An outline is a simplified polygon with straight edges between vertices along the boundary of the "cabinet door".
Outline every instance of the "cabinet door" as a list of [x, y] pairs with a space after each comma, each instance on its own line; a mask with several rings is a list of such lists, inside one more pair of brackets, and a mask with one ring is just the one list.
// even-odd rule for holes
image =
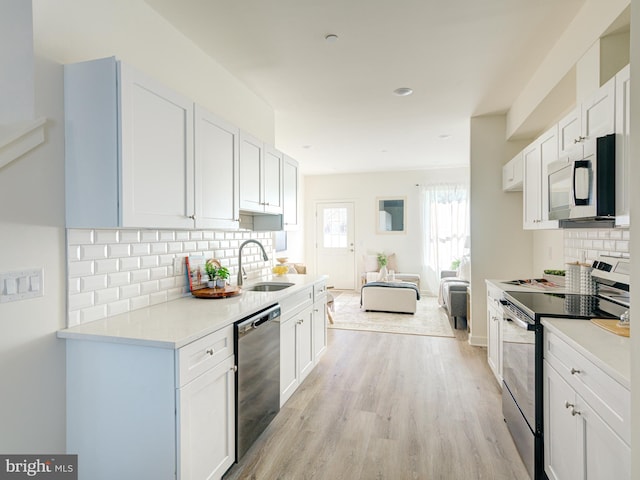
[[178, 434], [179, 438], [178, 451], [178, 478], [183, 480], [219, 479], [235, 460], [235, 386], [234, 357], [230, 356], [225, 360], [177, 390], [178, 413]]
[[239, 134], [238, 128], [220, 119], [206, 110], [196, 106], [195, 111], [195, 197], [196, 228], [212, 228], [237, 229], [239, 224], [238, 160]]
[[327, 345], [327, 329], [326, 296], [324, 298], [314, 303], [313, 310], [313, 343], [314, 363], [317, 363], [322, 355], [326, 351]]
[[558, 126], [556, 125], [539, 137], [538, 142], [540, 146], [540, 162], [541, 166], [540, 171], [541, 176], [540, 183], [541, 187], [540, 200], [540, 223], [537, 228], [550, 228], [548, 229], [558, 228], [560, 222], [548, 219], [549, 201], [549, 186], [547, 178], [548, 172], [548, 165], [558, 160]]
[[312, 323], [313, 323], [313, 308], [307, 308], [300, 313], [297, 317], [298, 319], [296, 323], [297, 327], [298, 345], [298, 350], [297, 350], [299, 365], [299, 381], [302, 382], [311, 371], [314, 365], [314, 356], [313, 333]]
[[614, 133], [615, 127], [615, 77], [606, 83], [589, 98], [585, 99], [581, 106], [581, 135], [584, 139], [584, 157], [586, 158], [596, 153], [596, 137]]
[[299, 187], [298, 168], [298, 162], [289, 157], [285, 156], [283, 170], [283, 220], [285, 230], [295, 230], [298, 226], [298, 191]]
[[490, 297], [487, 300], [489, 306], [487, 310], [488, 334], [489, 335], [487, 352], [489, 365], [495, 376], [499, 384], [502, 385], [502, 364], [500, 352], [501, 348], [501, 332], [502, 312], [491, 304], [492, 301]]
[[616, 81], [615, 98], [616, 102], [615, 111], [616, 157], [616, 226], [628, 226], [630, 218], [629, 201], [629, 178], [630, 158], [629, 154], [630, 124], [630, 66], [626, 66], [615, 77]]
[[296, 330], [297, 324], [297, 318], [293, 317], [282, 322], [280, 326], [280, 389], [281, 387], [280, 402], [281, 407], [289, 399], [299, 384], [298, 377], [297, 342]]
[[597, 479], [630, 479], [630, 448], [582, 399], [578, 395], [576, 405], [577, 417], [579, 418], [578, 437], [582, 441], [579, 461], [580, 465], [584, 465], [584, 473], [579, 477], [570, 478]]
[[121, 225], [125, 227], [193, 228], [194, 200], [193, 113], [193, 103], [188, 99], [174, 92], [125, 64], [120, 63], [120, 91], [121, 109], [120, 113], [121, 133]]
[[523, 175], [523, 159], [522, 152], [519, 152], [513, 159], [503, 166], [503, 191], [522, 191]]
[[274, 148], [269, 146], [265, 146], [264, 151], [262, 175], [263, 189], [263, 197], [262, 201], [264, 206], [265, 213], [283, 214], [283, 190], [282, 186], [283, 180], [283, 154]]
[[523, 151], [524, 180], [523, 185], [524, 194], [523, 197], [523, 229], [533, 229], [537, 228], [541, 218], [540, 213], [541, 177], [541, 164], [539, 143], [535, 142]]
[[581, 135], [581, 118], [579, 109], [575, 109], [558, 123], [558, 158], [564, 160], [577, 160], [583, 158], [583, 147], [580, 139]]
[[254, 137], [246, 133], [241, 131], [239, 139], [240, 143], [239, 152], [239, 179], [240, 209], [258, 212], [264, 212], [261, 188], [261, 170], [264, 146], [262, 142]]
[[579, 457], [581, 446], [581, 440], [578, 435], [578, 424], [577, 415], [572, 415], [571, 405], [576, 405], [575, 392], [548, 363], [544, 360], [544, 384], [543, 388], [544, 428], [544, 449], [545, 471], [550, 480], [567, 480], [581, 478], [580, 472]]

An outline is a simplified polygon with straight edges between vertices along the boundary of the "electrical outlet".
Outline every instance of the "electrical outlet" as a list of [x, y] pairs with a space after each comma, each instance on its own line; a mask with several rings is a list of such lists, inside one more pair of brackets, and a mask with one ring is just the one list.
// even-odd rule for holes
[[174, 275], [180, 275], [184, 273], [184, 268], [183, 266], [185, 261], [184, 258], [186, 257], [176, 257], [173, 259], [173, 263]]

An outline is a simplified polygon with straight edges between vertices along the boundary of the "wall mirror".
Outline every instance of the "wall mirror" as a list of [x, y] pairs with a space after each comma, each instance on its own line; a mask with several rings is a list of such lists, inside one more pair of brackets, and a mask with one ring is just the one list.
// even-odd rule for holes
[[376, 211], [377, 233], [406, 233], [406, 199], [403, 197], [391, 197], [387, 198], [376, 198]]

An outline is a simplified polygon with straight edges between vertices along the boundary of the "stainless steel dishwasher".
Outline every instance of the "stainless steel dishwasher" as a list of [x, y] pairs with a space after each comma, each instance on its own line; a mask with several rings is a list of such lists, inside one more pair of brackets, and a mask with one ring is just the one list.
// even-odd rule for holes
[[236, 389], [236, 461], [239, 461], [280, 410], [280, 306], [276, 304], [235, 324], [235, 349], [237, 369]]

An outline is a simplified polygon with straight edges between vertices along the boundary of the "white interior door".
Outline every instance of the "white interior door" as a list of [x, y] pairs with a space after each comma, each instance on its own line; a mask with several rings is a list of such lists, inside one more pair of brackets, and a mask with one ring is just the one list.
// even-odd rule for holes
[[356, 269], [355, 265], [354, 216], [354, 204], [350, 202], [342, 202], [338, 203], [318, 203], [316, 209], [316, 262], [318, 274], [324, 274], [329, 276], [327, 284], [337, 289], [355, 289], [355, 275]]

